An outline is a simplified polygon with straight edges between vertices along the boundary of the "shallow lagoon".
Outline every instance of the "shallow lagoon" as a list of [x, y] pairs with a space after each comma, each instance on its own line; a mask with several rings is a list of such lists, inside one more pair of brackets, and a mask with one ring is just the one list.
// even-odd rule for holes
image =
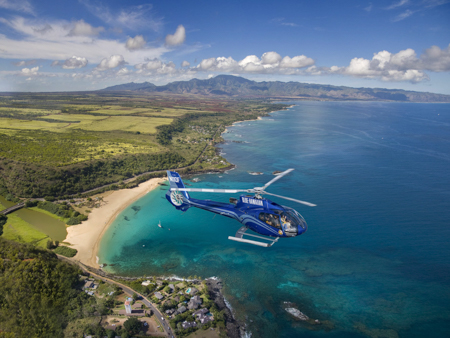
[[[237, 222], [193, 208], [184, 213], [176, 211], [164, 198], [166, 187], [151, 192], [124, 211], [106, 233], [102, 241], [99, 255], [101, 261], [113, 265], [110, 269], [128, 275], [220, 276], [224, 279], [226, 296], [237, 316], [245, 320], [253, 337], [355, 337], [378, 336], [401, 337], [446, 336], [450, 330], [450, 249], [448, 245], [450, 238], [450, 176], [448, 172], [450, 161], [450, 104], [299, 102], [292, 109], [275, 113], [259, 121], [244, 122], [229, 128], [222, 148], [225, 155], [237, 168], [225, 174], [201, 175], [198, 183], [188, 182], [196, 187], [245, 188], [262, 185], [272, 178], [271, 171], [292, 168], [297, 170], [270, 187], [271, 192], [310, 201], [319, 205], [314, 209], [279, 200], [274, 201], [296, 208], [305, 218], [309, 225], [308, 233], [292, 239], [280, 240], [274, 247], [267, 249], [229, 241], [226, 237], [235, 233], [239, 226]], [[283, 308], [284, 301], [294, 302], [302, 312], [321, 321], [323, 325], [311, 326], [293, 319]], [[229, 196], [202, 194], [197, 197], [226, 201]], [[265, 175], [251, 176], [247, 171], [262, 171]], [[164, 229], [157, 227], [160, 219]]]

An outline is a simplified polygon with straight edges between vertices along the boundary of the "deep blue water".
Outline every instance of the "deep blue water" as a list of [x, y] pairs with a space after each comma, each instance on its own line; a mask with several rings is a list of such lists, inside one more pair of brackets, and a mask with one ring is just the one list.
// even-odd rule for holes
[[[104, 236], [99, 253], [100, 261], [115, 265], [109, 268], [124, 275], [139, 275], [218, 276], [224, 279], [226, 297], [238, 317], [245, 320], [253, 337], [450, 337], [450, 105], [365, 102], [295, 102], [296, 106], [286, 111], [275, 112], [259, 121], [244, 122], [229, 128], [224, 136], [227, 141], [221, 148], [228, 160], [237, 165], [236, 169], [224, 174], [201, 175], [198, 183], [187, 182], [196, 187], [245, 188], [261, 186], [272, 178], [272, 171], [295, 168], [294, 172], [273, 184], [267, 191], [316, 203], [318, 207], [312, 208], [273, 198], [275, 202], [296, 208], [305, 218], [310, 228], [303, 236], [281, 240], [270, 249], [230, 241], [226, 238], [235, 233], [240, 224], [235, 221], [193, 208], [184, 213], [175, 210], [164, 198], [165, 190], [155, 190], [135, 203], [141, 210], [129, 208], [122, 213]], [[321, 321], [321, 325], [311, 326], [295, 320], [282, 308], [285, 301], [293, 302], [305, 314]], [[197, 193], [196, 198], [213, 199], [226, 202], [230, 196]], [[247, 171], [262, 171], [265, 175], [251, 176]], [[160, 219], [165, 229], [156, 226]]]

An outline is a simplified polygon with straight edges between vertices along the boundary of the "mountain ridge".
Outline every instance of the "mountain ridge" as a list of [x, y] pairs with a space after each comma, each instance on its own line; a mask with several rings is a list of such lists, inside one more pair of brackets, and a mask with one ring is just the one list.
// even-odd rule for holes
[[325, 85], [296, 82], [267, 81], [257, 82], [241, 77], [230, 75], [219, 75], [212, 78], [203, 80], [195, 78], [187, 81], [175, 81], [162, 86], [157, 86], [149, 82], [139, 83], [134, 82], [108, 87], [99, 91], [131, 91], [135, 92], [185, 94], [191, 94], [213, 96], [223, 96], [239, 98], [298, 99], [325, 100], [393, 101], [402, 102], [450, 102], [450, 95], [439, 94], [424, 92], [409, 91], [400, 89], [368, 88], [363, 87], [357, 88], [343, 86]]

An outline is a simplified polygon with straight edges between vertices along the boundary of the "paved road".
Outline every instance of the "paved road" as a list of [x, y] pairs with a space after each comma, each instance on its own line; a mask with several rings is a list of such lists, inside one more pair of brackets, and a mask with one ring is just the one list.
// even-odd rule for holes
[[60, 260], [63, 260], [76, 265], [85, 272], [93, 276], [98, 279], [102, 280], [108, 283], [114, 284], [122, 288], [124, 292], [131, 296], [135, 293], [140, 296], [143, 302], [149, 309], [153, 311], [154, 315], [158, 318], [164, 330], [168, 337], [175, 337], [175, 335], [169, 324], [164, 318], [159, 310], [145, 297], [139, 293], [127, 286], [123, 284], [110, 279], [106, 277], [101, 276], [89, 270], [83, 265], [78, 262], [66, 257], [59, 255], [57, 255]]

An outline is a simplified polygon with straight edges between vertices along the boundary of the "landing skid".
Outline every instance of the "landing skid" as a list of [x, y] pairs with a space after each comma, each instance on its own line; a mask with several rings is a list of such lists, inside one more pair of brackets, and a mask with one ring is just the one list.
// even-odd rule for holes
[[[270, 238], [272, 237], [267, 237], [250, 234], [246, 233], [248, 229], [248, 227], [244, 226], [242, 226], [236, 233], [235, 237], [231, 236], [228, 237], [229, 241], [230, 240], [246, 243], [260, 246], [265, 247], [270, 247], [279, 240], [279, 236], [274, 239]], [[268, 243], [246, 239], [243, 238], [244, 235], [253, 237], [261, 239], [268, 241]]]

